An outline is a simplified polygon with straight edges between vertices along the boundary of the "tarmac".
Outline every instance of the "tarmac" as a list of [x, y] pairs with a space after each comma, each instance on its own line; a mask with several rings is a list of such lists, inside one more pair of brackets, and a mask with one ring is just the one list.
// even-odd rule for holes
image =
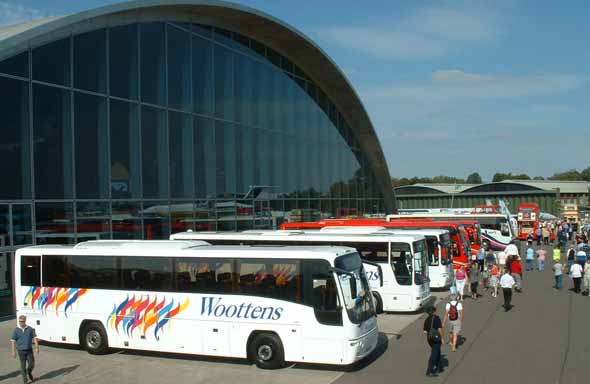
[[[443, 346], [444, 371], [437, 377], [426, 377], [425, 373], [429, 351], [422, 329], [425, 314], [388, 314], [379, 316], [380, 344], [374, 354], [356, 366], [345, 369], [329, 366], [294, 365], [284, 369], [273, 371], [261, 370], [243, 360], [222, 359], [146, 352], [118, 351], [102, 356], [92, 356], [76, 347], [42, 345], [35, 372], [39, 383], [150, 383], [173, 382], [198, 383], [303, 383], [331, 384], [396, 382], [401, 383], [536, 383], [540, 384], [587, 383], [590, 376], [590, 333], [583, 328], [590, 318], [590, 297], [575, 294], [567, 289], [572, 287], [571, 279], [564, 275], [565, 288], [561, 291], [553, 290], [552, 261], [547, 259], [545, 271], [524, 272], [523, 293], [515, 293], [513, 297], [514, 309], [504, 313], [502, 295], [496, 298], [480, 289], [482, 296], [478, 300], [464, 299], [465, 319], [462, 331], [463, 341], [456, 352], [451, 352], [450, 347]], [[0, 323], [0, 338], [7, 341], [0, 344], [0, 383], [21, 383], [17, 361], [10, 358], [9, 337], [15, 324], [14, 320]], [[437, 313], [443, 316], [446, 291], [434, 295], [440, 298]]]

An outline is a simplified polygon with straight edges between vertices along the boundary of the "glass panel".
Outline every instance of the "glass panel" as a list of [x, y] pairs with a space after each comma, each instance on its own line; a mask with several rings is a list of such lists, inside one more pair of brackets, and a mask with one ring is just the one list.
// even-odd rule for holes
[[194, 142], [192, 121], [190, 115], [173, 112], [169, 112], [170, 150], [170, 173], [171, 197], [181, 197], [192, 198], [194, 194], [194, 161], [193, 157], [194, 153], [193, 146]]
[[141, 24], [141, 60], [140, 64], [141, 68], [141, 100], [153, 104], [165, 105], [166, 94], [165, 63], [166, 59], [165, 52], [165, 36], [164, 23], [148, 23], [146, 24]]
[[231, 120], [233, 117], [234, 102], [233, 97], [233, 55], [231, 51], [219, 46], [215, 46], [214, 49], [215, 71], [214, 75], [215, 79], [215, 115], [220, 118]]
[[236, 55], [235, 58], [235, 85], [234, 83], [236, 105], [235, 107], [236, 117], [235, 115], [236, 121], [242, 122], [249, 125], [253, 124], [252, 107], [254, 90], [254, 86], [252, 73], [252, 69], [254, 65], [253, 60], [241, 55]]
[[218, 121], [215, 124], [216, 165], [216, 188], [218, 196], [226, 197], [235, 195], [235, 184], [236, 180], [235, 176], [236, 168], [235, 145], [235, 140], [234, 127], [230, 124]]
[[36, 199], [59, 199], [72, 197], [72, 177], [73, 172], [72, 161], [72, 144], [70, 96], [70, 92], [55, 88], [34, 84], [33, 89], [34, 142], [35, 178]]
[[197, 24], [191, 24], [191, 28], [192, 32], [208, 38], [212, 38], [212, 28], [208, 26]]
[[128, 202], [114, 201], [112, 204], [112, 216], [111, 214], [113, 239], [142, 239], [141, 214], [140, 216], [141, 206], [139, 202]]
[[23, 53], [13, 56], [2, 61], [0, 61], [0, 72], [11, 75], [24, 77], [28, 77], [29, 73], [28, 52], [23, 52]]
[[52, 43], [41, 46], [37, 48], [33, 49], [32, 65], [33, 75], [33, 79], [49, 83], [64, 85], [70, 85], [70, 39], [66, 38]]
[[13, 280], [11, 256], [14, 253], [0, 253], [0, 316], [13, 316], [15, 312], [13, 303], [14, 299], [12, 287], [13, 285]]
[[191, 77], [190, 62], [191, 58], [190, 45], [190, 34], [172, 26], [167, 26], [168, 72], [168, 105], [172, 108], [191, 111]]
[[77, 202], [76, 206], [77, 210], [76, 224], [77, 228], [77, 241], [97, 240], [110, 238], [110, 220], [109, 204], [106, 202]]
[[117, 267], [117, 257], [111, 256], [86, 256], [72, 256], [68, 257], [69, 263], [68, 267], [70, 271], [70, 287], [75, 288], [100, 289], [121, 289], [120, 279]]
[[237, 168], [236, 172], [237, 176], [237, 192], [240, 194], [246, 194], [248, 191], [250, 186], [256, 184], [254, 181], [254, 150], [252, 136], [252, 128], [244, 126], [236, 126], [236, 148], [239, 148], [236, 154], [237, 158]]
[[171, 233], [176, 233], [185, 231], [190, 229], [194, 229], [194, 219], [193, 214], [194, 210], [194, 206], [193, 202], [178, 201], [176, 202], [172, 202], [171, 207]]
[[75, 236], [73, 222], [73, 203], [37, 203], [35, 207], [36, 231], [35, 235], [37, 244], [73, 244], [75, 241]]
[[194, 112], [209, 115], [213, 112], [213, 52], [212, 43], [196, 36], [192, 36], [192, 59], [193, 103]]
[[172, 277], [172, 258], [156, 257], [123, 257], [121, 261], [121, 268], [123, 285], [123, 289], [128, 290], [135, 290], [160, 291], [167, 292], [172, 291], [173, 282]]
[[166, 202], [144, 202], [144, 208], [142, 211], [144, 227], [144, 239], [148, 240], [159, 239], [168, 239], [170, 235], [170, 227], [169, 223], [170, 217], [170, 205]]
[[168, 167], [169, 163], [168, 142], [168, 134], [166, 124], [166, 112], [161, 110], [144, 106], [142, 109], [142, 164], [143, 186], [143, 193], [144, 197], [155, 198], [166, 198], [169, 194], [169, 188]]
[[12, 219], [13, 241], [13, 245], [25, 245], [32, 244], [32, 216], [31, 212], [32, 208], [31, 205], [25, 204], [16, 204], [12, 206]]
[[0, 207], [0, 247], [10, 246], [10, 231], [9, 206], [2, 204]]
[[217, 231], [236, 231], [236, 201], [232, 200], [222, 201], [224, 200], [219, 200], [215, 202], [215, 210], [217, 218]]
[[134, 24], [133, 25], [111, 28], [109, 32], [110, 68], [110, 95], [131, 99], [137, 99], [138, 95], [138, 78], [139, 74], [138, 61], [138, 25]]
[[84, 89], [100, 93], [106, 93], [106, 30], [103, 29], [78, 35], [74, 37], [74, 88]]
[[111, 160], [111, 190], [112, 198], [116, 199], [121, 198], [137, 198], [141, 196], [140, 172], [140, 148], [139, 121], [138, 106], [134, 104], [110, 99], [110, 138]]
[[108, 146], [106, 98], [78, 93], [74, 94], [75, 107], [74, 111], [75, 123], [74, 130], [75, 134], [76, 176], [76, 198], [108, 198]]
[[40, 280], [41, 271], [40, 264], [41, 260], [41, 256], [24, 256], [24, 254], [21, 258], [21, 286], [40, 286], [41, 278]]
[[216, 229], [216, 223], [215, 219], [216, 217], [214, 208], [215, 200], [199, 200], [195, 202], [195, 210], [194, 214], [195, 220], [195, 230], [200, 231], [212, 231]]
[[0, 138], [0, 172], [3, 176], [5, 182], [0, 183], [0, 199], [26, 199], [31, 197], [30, 162], [30, 140], [28, 108], [29, 104], [28, 82], [0, 77], [0, 114], [2, 121], [2, 134]]
[[195, 178], [196, 196], [214, 198], [216, 194], [216, 161], [215, 128], [212, 120], [195, 117], [194, 122], [194, 135], [195, 145], [194, 143], [195, 152], [194, 156], [195, 164], [194, 168], [195, 174]]

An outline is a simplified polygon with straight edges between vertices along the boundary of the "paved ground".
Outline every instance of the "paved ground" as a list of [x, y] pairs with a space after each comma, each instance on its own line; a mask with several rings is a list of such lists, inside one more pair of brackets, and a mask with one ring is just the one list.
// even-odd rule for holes
[[[242, 361], [130, 352], [120, 352], [102, 356], [92, 356], [75, 348], [43, 346], [36, 371], [41, 383], [146, 383], [176, 382], [199, 383], [298, 383], [339, 384], [372, 382], [423, 383], [536, 383], [543, 384], [568, 383], [587, 383], [590, 376], [590, 332], [586, 329], [590, 324], [590, 298], [564, 290], [559, 292], [553, 291], [551, 270], [530, 272], [525, 275], [523, 294], [515, 294], [513, 311], [505, 313], [501, 307], [502, 297], [494, 299], [488, 294], [476, 301], [465, 299], [464, 341], [456, 353], [444, 346], [443, 353], [448, 366], [438, 378], [428, 378], [424, 376], [429, 350], [421, 331], [424, 315], [380, 315], [381, 344], [377, 353], [351, 373], [333, 367], [295, 366], [277, 371], [262, 371]], [[0, 382], [20, 382], [16, 361], [10, 358], [8, 342], [0, 343]], [[14, 321], [0, 323], [0, 340], [8, 340]], [[571, 287], [571, 282], [566, 278], [566, 288]], [[444, 297], [444, 293], [437, 293], [438, 298]]]

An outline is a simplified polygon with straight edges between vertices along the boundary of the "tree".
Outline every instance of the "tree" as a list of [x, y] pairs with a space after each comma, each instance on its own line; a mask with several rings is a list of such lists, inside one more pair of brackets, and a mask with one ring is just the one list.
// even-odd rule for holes
[[533, 177], [533, 180], [544, 180], [546, 179], [542, 176], [537, 176]]
[[580, 175], [582, 179], [582, 180], [586, 181], [590, 181], [590, 167], [588, 167], [581, 171]]
[[493, 182], [498, 182], [506, 180], [528, 180], [532, 179], [528, 175], [524, 174], [513, 174], [511, 172], [507, 173], [498, 173], [494, 174], [492, 181]]
[[574, 169], [572, 169], [561, 173], [557, 173], [550, 177], [549, 178], [550, 180], [569, 181], [582, 181], [583, 179], [581, 173]]
[[466, 183], [471, 184], [482, 184], [483, 182], [481, 177], [478, 172], [474, 172], [467, 177], [466, 182]]

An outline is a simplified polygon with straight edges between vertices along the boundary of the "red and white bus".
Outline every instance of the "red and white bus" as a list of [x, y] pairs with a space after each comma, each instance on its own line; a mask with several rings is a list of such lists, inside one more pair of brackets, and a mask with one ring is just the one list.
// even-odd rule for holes
[[518, 236], [520, 240], [526, 240], [530, 233], [535, 239], [538, 240], [537, 237], [536, 232], [539, 227], [539, 207], [537, 203], [521, 203], [518, 207], [517, 219], [519, 231]]

